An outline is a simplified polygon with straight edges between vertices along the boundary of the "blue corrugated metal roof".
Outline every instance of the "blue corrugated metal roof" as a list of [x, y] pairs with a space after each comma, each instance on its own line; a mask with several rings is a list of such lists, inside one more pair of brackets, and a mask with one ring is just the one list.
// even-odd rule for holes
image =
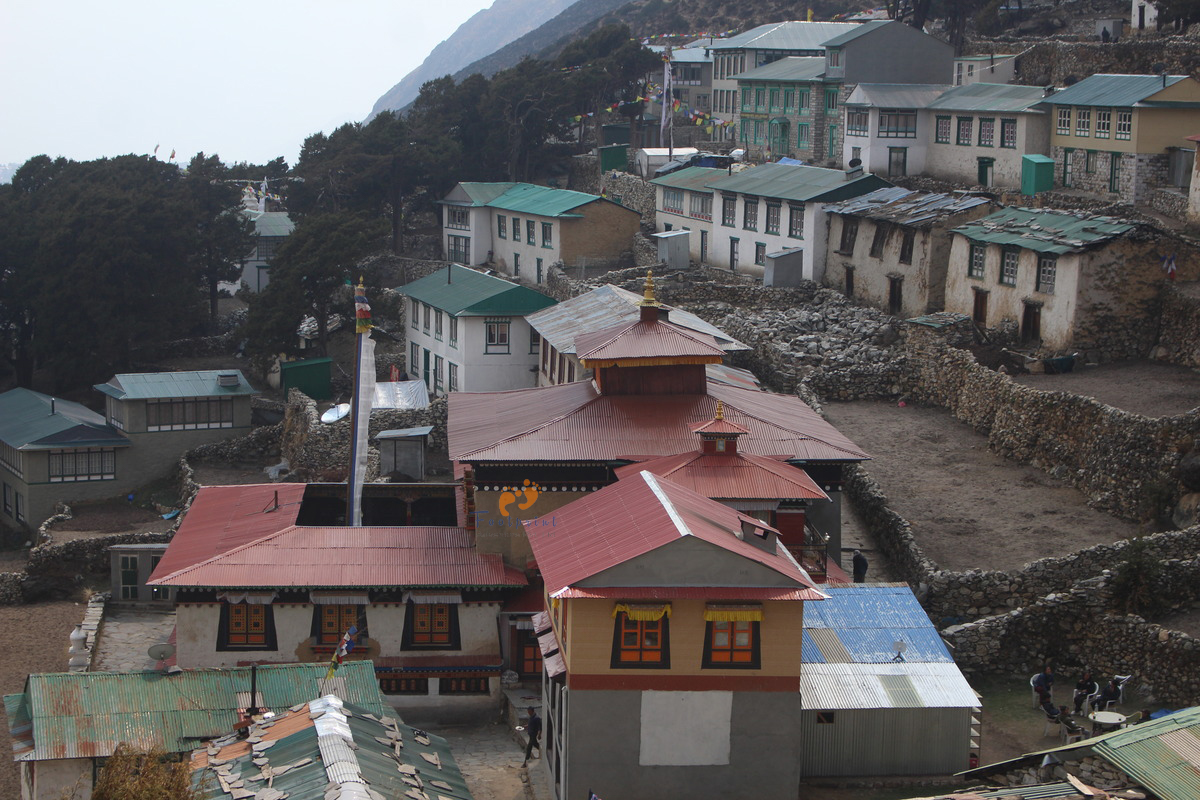
[[826, 586], [828, 600], [807, 605], [805, 609], [802, 661], [806, 663], [825, 663], [827, 659], [822, 654], [811, 631], [821, 629], [831, 630], [845, 649], [852, 663], [883, 663], [892, 661], [896, 653], [893, 644], [902, 640], [908, 645], [903, 660], [910, 663], [953, 662], [952, 658], [936, 629], [907, 585], [863, 585], [852, 586]]

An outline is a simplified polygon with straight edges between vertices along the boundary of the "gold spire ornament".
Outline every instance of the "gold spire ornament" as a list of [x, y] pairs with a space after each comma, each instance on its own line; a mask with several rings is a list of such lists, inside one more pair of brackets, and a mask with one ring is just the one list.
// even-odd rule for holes
[[638, 306], [660, 306], [661, 304], [655, 299], [652, 269], [648, 269], [644, 286], [644, 294], [643, 299], [639, 302]]

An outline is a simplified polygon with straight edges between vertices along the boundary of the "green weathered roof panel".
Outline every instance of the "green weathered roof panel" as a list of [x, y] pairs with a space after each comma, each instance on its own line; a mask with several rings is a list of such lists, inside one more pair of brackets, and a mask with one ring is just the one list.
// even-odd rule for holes
[[971, 111], [1006, 113], [1023, 113], [1033, 111], [1035, 106], [1047, 101], [1043, 87], [1002, 84], [975, 83], [950, 88], [927, 106], [932, 110]]
[[1200, 796], [1200, 707], [1195, 707], [1152, 721], [1133, 726], [1106, 737], [1095, 745], [1095, 753], [1114, 764], [1161, 800], [1194, 800]]
[[[199, 740], [229, 734], [238, 720], [238, 693], [250, 696], [251, 668], [186, 670], [173, 674], [157, 671], [121, 673], [105, 672], [35, 674], [28, 676], [24, 694], [5, 698], [16, 761], [109, 756], [121, 741], [143, 748], [159, 746], [172, 753], [192, 750]], [[328, 664], [293, 664], [258, 666], [257, 687], [265, 706], [278, 713], [320, 695]], [[336, 679], [345, 686], [344, 699], [378, 714], [395, 714], [378, 689], [372, 661], [352, 661], [339, 666]], [[33, 728], [22, 734], [21, 704], [26, 705]]]
[[844, 199], [892, 185], [885, 180], [874, 175], [866, 174], [848, 180], [845, 171], [808, 166], [768, 163], [707, 183], [709, 187], [717, 191], [741, 193], [762, 197], [803, 202], [818, 199], [830, 201]]
[[295, 225], [290, 218], [287, 212], [263, 212], [254, 214], [255, 233], [260, 236], [275, 237], [287, 237], [294, 231]]
[[565, 216], [576, 217], [581, 215], [569, 213], [581, 206], [594, 202], [606, 202], [601, 197], [571, 190], [557, 189], [530, 184], [517, 184], [486, 203], [489, 207], [512, 212], [548, 217], [558, 217]]
[[459, 265], [452, 265], [398, 288], [398, 292], [455, 316], [523, 316], [556, 304], [555, 300], [527, 287]]
[[808, 57], [795, 56], [784, 58], [736, 75], [737, 81], [785, 81], [798, 82], [818, 80], [824, 77], [825, 67], [825, 57]]
[[484, 206], [518, 184], [511, 182], [462, 182], [458, 184], [471, 200], [474, 205]]
[[707, 193], [711, 193], [708, 184], [715, 178], [727, 175], [727, 170], [718, 168], [692, 166], [680, 169], [661, 177], [652, 179], [651, 184]]
[[1019, 247], [1050, 254], [1063, 254], [1082, 251], [1104, 243], [1133, 229], [1135, 225], [1114, 218], [1087, 214], [1024, 208], [1007, 208], [993, 214], [976, 220], [954, 229], [952, 233], [962, 234], [973, 241], [1004, 246]]
[[1131, 107], [1187, 77], [1182, 75], [1171, 75], [1164, 77], [1156, 75], [1094, 74], [1046, 98], [1048, 102], [1058, 105], [1089, 106]]
[[790, 21], [765, 24], [724, 40], [715, 40], [709, 47], [714, 50], [747, 49], [810, 51], [820, 50], [827, 42], [852, 29], [857, 27], [857, 23]]
[[[109, 396], [123, 400], [164, 399], [177, 399], [199, 397], [227, 397], [259, 394], [248, 382], [240, 370], [205, 370], [200, 371], [118, 374], [104, 384], [95, 385], [95, 389]], [[221, 386], [218, 378], [222, 375], [237, 375], [237, 384], [232, 386]]]
[[79, 404], [23, 388], [16, 388], [0, 395], [0, 441], [14, 448], [25, 450], [54, 449], [90, 446], [123, 447], [131, 444], [121, 433], [107, 425], [104, 417]]

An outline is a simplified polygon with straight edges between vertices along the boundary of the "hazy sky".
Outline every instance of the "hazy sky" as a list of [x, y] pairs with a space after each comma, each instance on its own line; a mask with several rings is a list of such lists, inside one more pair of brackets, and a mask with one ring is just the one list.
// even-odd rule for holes
[[324, 0], [183, 0], [174, 4], [141, 0], [0, 0], [0, 163], [21, 162], [41, 153], [81, 160], [132, 153], [150, 153], [159, 144], [158, 156], [165, 160], [174, 148], [180, 161], [202, 151], [227, 161], [263, 162], [282, 155], [293, 165], [306, 135], [366, 118], [376, 100], [423, 60], [434, 47], [491, 0]]

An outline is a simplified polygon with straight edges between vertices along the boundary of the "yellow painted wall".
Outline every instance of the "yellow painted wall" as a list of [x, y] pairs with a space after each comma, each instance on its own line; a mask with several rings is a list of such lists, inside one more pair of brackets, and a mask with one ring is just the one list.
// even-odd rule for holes
[[1179, 147], [1183, 142], [1184, 137], [1193, 135], [1200, 130], [1200, 108], [1188, 109], [1144, 108], [1135, 110], [1134, 116], [1133, 139], [1136, 145], [1136, 152], [1145, 153], [1162, 153], [1169, 147]]
[[770, 601], [763, 603], [764, 619], [760, 626], [761, 646], [761, 669], [702, 669], [706, 623], [704, 619], [705, 600], [673, 600], [669, 630], [670, 670], [650, 669], [611, 668], [614, 622], [612, 614], [615, 603], [609, 600], [572, 599], [563, 601], [566, 613], [564, 650], [569, 672], [573, 674], [598, 674], [625, 675], [633, 673], [718, 676], [753, 675], [798, 677], [800, 673], [803, 618], [803, 601]]

